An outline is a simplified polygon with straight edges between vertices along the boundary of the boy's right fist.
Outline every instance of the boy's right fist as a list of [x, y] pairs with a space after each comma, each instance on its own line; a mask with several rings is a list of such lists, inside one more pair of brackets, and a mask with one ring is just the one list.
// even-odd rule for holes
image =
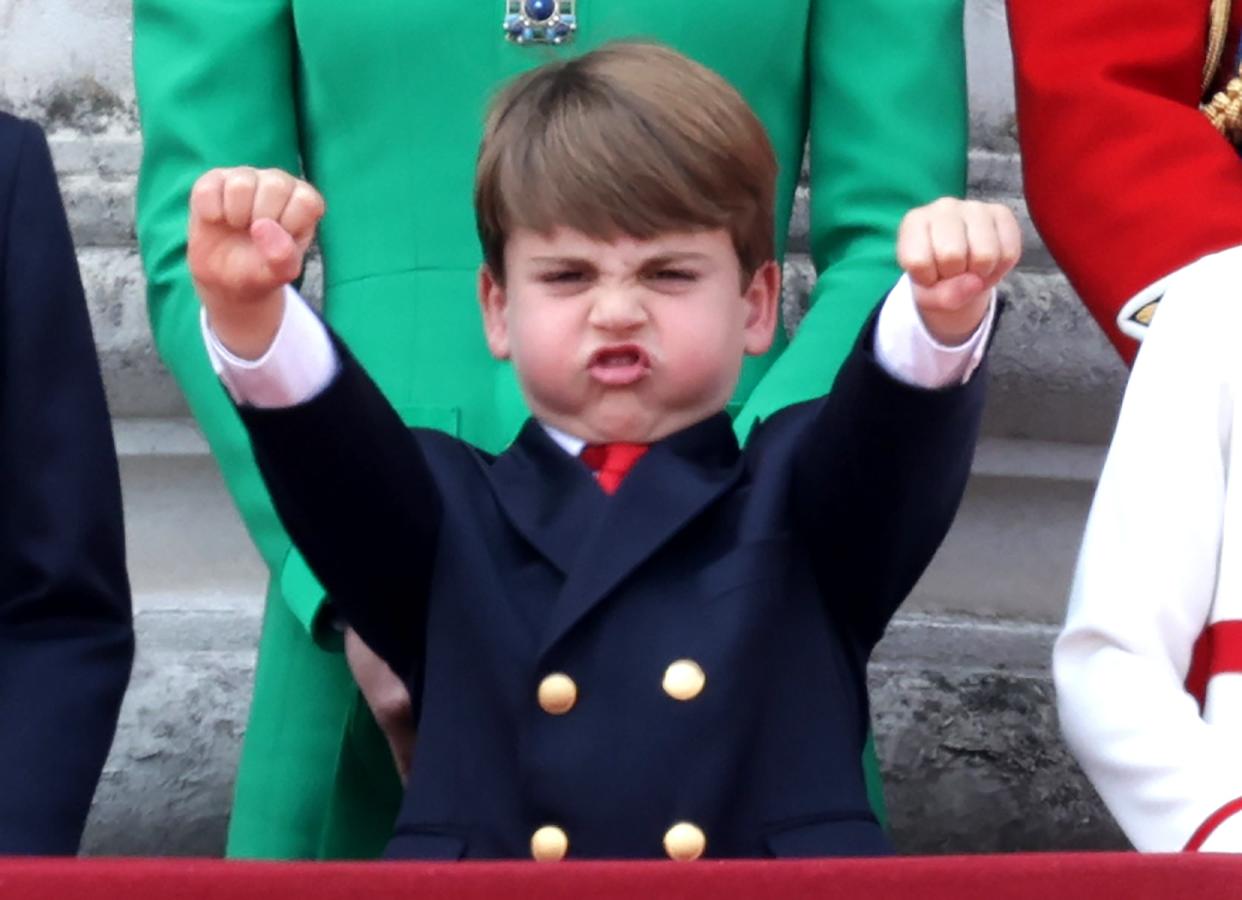
[[283, 288], [301, 274], [304, 257], [324, 212], [324, 200], [311, 185], [281, 170], [240, 167], [210, 170], [198, 179], [191, 193], [187, 256], [189, 269], [213, 331], [229, 350], [244, 359], [261, 357], [273, 341], [283, 314]]

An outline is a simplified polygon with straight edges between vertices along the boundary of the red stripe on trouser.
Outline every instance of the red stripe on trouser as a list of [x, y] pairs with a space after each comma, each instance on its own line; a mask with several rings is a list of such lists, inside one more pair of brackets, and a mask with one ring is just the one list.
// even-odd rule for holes
[[1201, 710], [1205, 703], [1207, 684], [1214, 675], [1225, 673], [1242, 673], [1242, 620], [1227, 620], [1214, 623], [1206, 628], [1195, 643], [1185, 684], [1186, 690], [1198, 700]]

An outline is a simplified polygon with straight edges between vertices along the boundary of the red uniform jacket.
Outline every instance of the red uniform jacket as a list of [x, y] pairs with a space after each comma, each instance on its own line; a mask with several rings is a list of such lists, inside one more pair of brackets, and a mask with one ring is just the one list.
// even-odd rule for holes
[[[1242, 243], [1242, 161], [1234, 147], [1216, 131], [1198, 109], [1208, 33], [1210, 0], [1007, 0], [1015, 60], [1018, 120], [1026, 193], [1032, 218], [1059, 265], [1126, 361], [1131, 363], [1138, 344], [1118, 328], [1117, 317], [1125, 303], [1152, 283], [1207, 254]], [[1222, 70], [1234, 75], [1238, 31], [1242, 29], [1242, 3], [1236, 3]]]

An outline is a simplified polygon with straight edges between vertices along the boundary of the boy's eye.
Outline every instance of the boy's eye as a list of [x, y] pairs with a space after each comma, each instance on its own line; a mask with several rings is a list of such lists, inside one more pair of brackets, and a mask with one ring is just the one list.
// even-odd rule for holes
[[554, 284], [571, 284], [580, 282], [586, 280], [586, 273], [580, 270], [557, 270], [543, 273], [539, 279], [545, 283]]
[[657, 270], [650, 276], [657, 280], [668, 281], [693, 281], [697, 279], [697, 273], [689, 270], [665, 268]]

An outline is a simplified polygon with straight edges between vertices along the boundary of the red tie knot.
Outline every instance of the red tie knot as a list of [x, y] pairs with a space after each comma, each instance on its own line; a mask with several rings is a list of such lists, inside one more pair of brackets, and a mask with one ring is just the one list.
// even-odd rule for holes
[[598, 482], [602, 490], [611, 495], [618, 489], [622, 481], [636, 462], [648, 451], [650, 445], [618, 442], [605, 444], [587, 445], [581, 453], [582, 460], [596, 473]]

